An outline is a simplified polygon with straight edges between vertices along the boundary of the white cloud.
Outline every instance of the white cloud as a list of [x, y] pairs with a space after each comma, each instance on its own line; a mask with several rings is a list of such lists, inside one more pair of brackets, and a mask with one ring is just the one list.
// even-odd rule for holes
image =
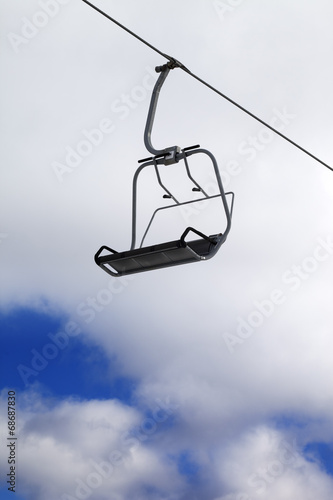
[[265, 427], [261, 427], [254, 430], [241, 437], [225, 450], [217, 460], [221, 489], [228, 492], [215, 500], [257, 500], [268, 497], [273, 500], [287, 500], [295, 498], [310, 500], [319, 497], [324, 500], [330, 498], [333, 484], [333, 480], [316, 463], [307, 461], [304, 457], [295, 440], [290, 441], [284, 434]]
[[166, 462], [162, 451], [152, 445], [156, 432], [164, 429], [163, 425], [171, 415], [162, 408], [157, 406], [158, 410], [149, 420], [138, 411], [115, 400], [101, 401], [96, 400], [86, 401], [65, 400], [58, 402], [40, 398], [35, 392], [22, 394], [19, 399], [25, 402], [16, 410], [19, 415], [17, 434], [19, 438], [18, 456], [20, 483], [20, 492], [27, 494], [27, 498], [41, 499], [46, 497], [52, 500], [60, 498], [81, 498], [79, 494], [90, 491], [92, 498], [107, 498], [111, 488], [117, 498], [125, 498], [133, 492], [142, 490], [147, 486], [167, 491], [172, 483], [175, 490], [181, 486], [175, 466]]
[[[250, 420], [239, 433], [232, 433], [232, 426], [217, 428], [215, 423], [214, 438], [200, 428], [194, 417], [192, 428], [188, 423], [182, 428], [176, 422], [176, 428], [170, 432], [167, 419], [161, 419], [162, 413], [155, 414], [155, 428], [151, 425], [149, 431], [146, 419], [139, 411], [115, 401], [77, 401], [73, 400], [53, 401], [43, 398], [32, 392], [27, 392], [20, 395], [21, 404], [18, 409], [20, 417], [18, 433], [19, 439], [19, 460], [20, 488], [27, 498], [41, 499], [46, 497], [51, 499], [93, 498], [105, 500], [111, 492], [117, 500], [128, 498], [137, 494], [139, 498], [154, 498], [154, 490], [169, 499], [187, 498], [193, 486], [185, 482], [177, 470], [176, 459], [186, 446], [191, 450], [191, 458], [198, 466], [197, 498], [205, 498], [207, 491], [204, 480], [209, 480], [211, 496], [217, 500], [259, 500], [267, 495], [274, 500], [288, 500], [296, 497], [311, 500], [319, 496], [322, 500], [330, 499], [333, 480], [313, 458], [309, 459], [304, 453], [301, 432], [297, 438], [289, 428], [284, 431], [265, 425], [251, 425]], [[141, 432], [141, 439], [135, 430], [139, 428]], [[202, 421], [206, 418], [202, 412]]]

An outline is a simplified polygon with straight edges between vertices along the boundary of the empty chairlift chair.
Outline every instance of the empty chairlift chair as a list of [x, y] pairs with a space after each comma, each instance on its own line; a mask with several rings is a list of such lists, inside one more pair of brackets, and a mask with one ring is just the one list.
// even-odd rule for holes
[[[132, 205], [132, 238], [130, 250], [118, 252], [107, 246], [103, 245], [95, 255], [95, 263], [109, 274], [116, 277], [193, 262], [205, 261], [213, 257], [225, 241], [230, 230], [234, 195], [233, 193], [224, 193], [223, 187], [216, 160], [212, 153], [205, 149], [201, 149], [198, 145], [182, 149], [177, 146], [170, 147], [163, 150], [158, 150], [153, 147], [151, 141], [151, 134], [160, 90], [170, 70], [178, 65], [169, 62], [163, 66], [155, 68], [160, 75], [155, 85], [150, 104], [144, 136], [145, 147], [154, 156], [139, 161], [140, 165], [135, 173], [133, 180]], [[220, 198], [226, 218], [226, 226], [224, 231], [208, 236], [192, 227], [186, 227], [179, 239], [150, 246], [143, 246], [145, 238], [157, 213], [163, 210], [178, 207], [203, 200], [209, 200], [213, 198]], [[139, 174], [147, 167], [154, 168], [159, 184], [165, 192], [164, 198], [170, 198], [175, 202], [170, 205], [157, 208], [153, 214], [141, 241], [140, 246], [136, 248], [137, 204], [137, 185]], [[162, 165], [170, 165], [175, 163], [184, 164], [186, 174], [193, 184], [193, 191], [201, 192], [204, 197], [194, 200], [179, 202], [163, 184], [159, 171]], [[219, 194], [209, 196], [193, 177], [190, 170], [188, 158], [193, 155], [204, 155], [209, 157], [214, 169]], [[189, 240], [189, 233], [195, 234], [196, 239]], [[229, 207], [226, 196], [231, 194], [231, 202]]]

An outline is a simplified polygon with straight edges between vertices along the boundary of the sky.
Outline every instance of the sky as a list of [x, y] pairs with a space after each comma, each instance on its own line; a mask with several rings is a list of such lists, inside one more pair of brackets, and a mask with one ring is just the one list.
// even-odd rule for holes
[[[236, 193], [231, 232], [216, 256], [208, 261], [113, 279], [96, 266], [93, 256], [102, 244], [120, 251], [129, 249], [131, 236], [131, 186], [138, 159], [150, 156], [144, 147], [143, 133], [152, 89], [157, 78], [154, 68], [166, 60], [79, 0], [2, 0], [0, 9], [1, 51], [1, 180], [0, 265], [1, 383], [0, 499], [8, 500], [14, 487], [17, 500], [216, 500], [331, 500], [333, 487], [332, 292], [333, 252], [333, 173], [179, 69], [171, 71], [161, 93], [153, 133], [154, 147], [201, 145], [216, 156], [225, 190]], [[333, 167], [331, 144], [333, 107], [332, 30], [333, 4], [328, 0], [220, 0], [127, 0], [122, 2], [95, 0], [95, 5], [169, 55], [181, 61], [190, 70]], [[149, 242], [160, 243], [176, 237], [188, 225], [217, 233], [224, 230], [225, 220], [213, 202], [175, 213], [164, 212], [153, 224]], [[169, 204], [149, 171], [139, 182], [139, 232], [156, 204]], [[178, 165], [163, 170], [163, 180], [184, 197], [189, 193]], [[211, 172], [206, 162], [193, 161], [193, 169], [204, 186], [212, 186]], [[14, 436], [9, 434], [8, 417], [16, 416]]]

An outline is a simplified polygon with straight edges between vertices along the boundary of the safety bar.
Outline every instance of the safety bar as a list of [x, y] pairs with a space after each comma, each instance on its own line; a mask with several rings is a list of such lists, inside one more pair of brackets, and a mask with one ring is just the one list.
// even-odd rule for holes
[[[227, 236], [231, 227], [231, 222], [232, 206], [230, 209], [229, 207], [224, 190], [217, 163], [215, 157], [209, 150], [199, 148], [201, 149], [195, 149], [183, 152], [178, 155], [178, 161], [194, 154], [202, 153], [207, 155], [211, 160], [213, 165], [219, 193], [216, 197], [221, 197], [222, 202], [227, 221], [227, 225], [223, 235]], [[164, 164], [164, 160], [162, 158], [158, 159], [154, 158], [153, 159], [140, 165], [136, 171], [133, 178], [132, 197], [132, 231], [131, 250], [135, 249], [136, 241], [136, 223], [137, 201], [137, 188], [138, 176], [143, 169], [149, 166], [153, 166], [158, 173], [157, 166], [159, 164]], [[189, 203], [193, 203], [193, 201], [182, 203], [177, 202], [170, 192], [170, 196], [176, 201], [176, 204], [164, 208], [171, 208], [171, 206], [178, 206]], [[142, 240], [141, 245], [150, 227], [154, 216], [159, 209], [156, 209]], [[169, 194], [169, 191], [161, 184], [162, 188]], [[205, 200], [216, 196], [205, 196]]]

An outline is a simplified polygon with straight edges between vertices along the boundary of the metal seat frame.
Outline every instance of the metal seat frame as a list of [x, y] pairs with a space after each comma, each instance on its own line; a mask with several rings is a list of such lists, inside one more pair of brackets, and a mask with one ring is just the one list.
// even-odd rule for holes
[[[152, 129], [160, 90], [170, 70], [178, 66], [170, 62], [155, 69], [160, 75], [154, 87], [151, 99], [144, 135], [144, 142], [147, 149], [153, 156], [139, 161], [140, 165], [134, 175], [132, 193], [132, 236], [130, 250], [123, 252], [117, 252], [104, 244], [95, 255], [95, 263], [109, 274], [115, 277], [131, 274], [193, 262], [207, 260], [213, 257], [225, 241], [230, 231], [234, 197], [232, 192], [225, 193], [223, 187], [216, 159], [210, 151], [203, 149], [198, 145], [181, 149], [177, 146], [169, 147], [162, 150], [155, 149], [151, 142]], [[192, 227], [186, 227], [180, 239], [160, 244], [143, 247], [144, 241], [155, 217], [159, 211], [211, 199], [220, 198], [222, 203], [222, 207], [226, 217], [226, 227], [224, 232], [208, 236]], [[138, 178], [143, 169], [153, 166], [159, 184], [165, 192], [164, 197], [172, 199], [175, 203], [157, 208], [152, 215], [141, 241], [140, 246], [136, 249], [137, 215], [137, 188]], [[187, 176], [193, 184], [193, 191], [201, 192], [204, 197], [183, 202], [178, 201], [162, 182], [159, 170], [161, 165], [169, 165], [181, 162], [184, 161]], [[210, 197], [193, 177], [190, 170], [188, 157], [196, 154], [203, 154], [209, 157], [213, 166], [219, 193]], [[187, 241], [186, 237], [192, 232], [201, 238]], [[226, 196], [231, 194], [231, 203], [229, 208]], [[103, 251], [108, 253], [102, 255]]]

